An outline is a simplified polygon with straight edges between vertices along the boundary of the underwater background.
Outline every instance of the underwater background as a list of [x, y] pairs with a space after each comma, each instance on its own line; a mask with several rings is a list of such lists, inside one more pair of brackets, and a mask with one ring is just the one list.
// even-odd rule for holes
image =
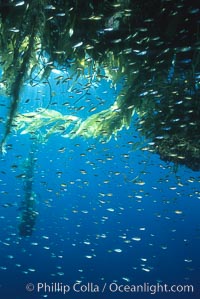
[[199, 219], [200, 201], [200, 121], [199, 98], [200, 93], [199, 6], [184, 0], [176, 1], [105, 1], [63, 1], [0, 1], [0, 203], [0, 297], [9, 299], [50, 298], [103, 298], [200, 298], [200, 223]]
[[[85, 284], [89, 282], [102, 286], [104, 282], [109, 283], [116, 282], [124, 285], [165, 283], [169, 285], [194, 285], [194, 293], [169, 294], [174, 298], [199, 298], [199, 276], [200, 272], [199, 257], [200, 244], [199, 239], [199, 207], [200, 203], [199, 174], [183, 166], [176, 167], [171, 163], [166, 163], [160, 160], [159, 156], [140, 147], [141, 139], [134, 127], [134, 118], [130, 128], [120, 131], [116, 139], [112, 138], [109, 143], [100, 142], [93, 139], [85, 140], [81, 138], [65, 139], [58, 135], [50, 136], [47, 143], [41, 144], [32, 136], [15, 134], [9, 138], [7, 155], [1, 157], [1, 204], [0, 208], [1, 234], [0, 242], [1, 246], [1, 285], [0, 290], [2, 298], [42, 298], [48, 295], [48, 298], [107, 298], [108, 295], [114, 298], [145, 298], [153, 296], [160, 298], [169, 298], [167, 294], [159, 293], [152, 295], [143, 293], [109, 292], [105, 294], [88, 292], [63, 294], [58, 292], [26, 292], [26, 283], [60, 283], [73, 285], [77, 280]], [[20, 236], [18, 227], [22, 210], [21, 203], [26, 194], [30, 192], [30, 187], [35, 196], [37, 216], [33, 234], [27, 237]], [[98, 95], [108, 101], [117, 91], [106, 81], [91, 92], [91, 102]], [[69, 92], [62, 92], [62, 87], [57, 86], [53, 75], [50, 82], [55, 93], [53, 109], [69, 97]], [[41, 85], [34, 88], [27, 85], [22, 95], [22, 100], [34, 99], [39, 91], [45, 95], [46, 87]], [[27, 177], [27, 164], [34, 171]], [[26, 184], [27, 179], [33, 179], [32, 186]], [[81, 84], [80, 80], [75, 84]]]

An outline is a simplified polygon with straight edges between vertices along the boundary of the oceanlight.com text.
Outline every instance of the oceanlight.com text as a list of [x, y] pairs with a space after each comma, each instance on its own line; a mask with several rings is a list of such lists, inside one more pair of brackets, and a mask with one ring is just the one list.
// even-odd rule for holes
[[93, 293], [95, 296], [95, 293], [122, 293], [120, 294], [127, 293], [148, 293], [152, 295], [159, 293], [194, 293], [194, 285], [172, 285], [156, 283], [157, 284], [151, 284], [146, 282], [142, 284], [120, 284], [116, 282], [108, 283], [105, 282], [101, 284], [90, 282], [86, 283], [76, 282], [73, 284], [65, 284], [61, 282], [53, 282], [49, 283], [43, 282], [39, 282], [35, 284], [29, 283], [26, 286], [26, 290], [29, 292], [46, 293], [44, 294], [53, 293], [59, 293], [64, 295], [70, 293]]

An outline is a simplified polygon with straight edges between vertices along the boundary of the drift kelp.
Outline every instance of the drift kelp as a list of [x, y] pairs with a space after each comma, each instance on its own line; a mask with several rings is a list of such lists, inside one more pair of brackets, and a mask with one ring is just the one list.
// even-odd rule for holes
[[[112, 82], [112, 86], [116, 86], [123, 81], [124, 86], [115, 99], [111, 100], [110, 108], [105, 109], [75, 123], [71, 131], [66, 133], [64, 137], [82, 136], [86, 138], [93, 137], [108, 140], [124, 127], [129, 128], [132, 116], [135, 110], [138, 116], [136, 123], [139, 132], [152, 142], [150, 151], [157, 152], [165, 161], [172, 161], [177, 164], [184, 164], [195, 170], [200, 169], [199, 148], [199, 107], [198, 103], [200, 63], [199, 54], [199, 9], [184, 0], [176, 1], [119, 1], [103, 1], [99, 3], [76, 1], [37, 1], [38, 9], [37, 22], [33, 22], [35, 14], [30, 12], [30, 6], [34, 10], [35, 1], [22, 5], [21, 9], [10, 2], [10, 9], [13, 13], [8, 16], [9, 22], [4, 22], [7, 17], [5, 10], [2, 14], [1, 28], [7, 28], [7, 32], [12, 28], [12, 36], [17, 36], [17, 32], [20, 22], [20, 14], [26, 12], [26, 23], [27, 31], [35, 33], [24, 34], [22, 41], [28, 41], [28, 48], [23, 52], [27, 53], [20, 64], [22, 68], [14, 67], [20, 72], [12, 85], [17, 81], [20, 87], [25, 78], [33, 83], [35, 78], [39, 81], [47, 80], [52, 70], [59, 66], [69, 69], [72, 77], [72, 89], [78, 78], [86, 76], [87, 69], [88, 84], [93, 84], [95, 78], [101, 79], [102, 75]], [[6, 125], [6, 132], [2, 142], [3, 146], [11, 128], [13, 118], [19, 105], [19, 88], [11, 88], [10, 94], [13, 98], [13, 105], [11, 105], [9, 118]], [[3, 77], [12, 82], [12, 78], [9, 74], [2, 58]], [[53, 128], [49, 130], [49, 134], [60, 131], [52, 120]], [[19, 18], [14, 22], [13, 17], [17, 10]], [[173, 140], [181, 140], [172, 149]], [[16, 49], [16, 61], [20, 61], [20, 56]], [[33, 119], [32, 124], [36, 126], [38, 119]], [[46, 126], [44, 121], [40, 126]], [[22, 47], [23, 43], [17, 42]]]

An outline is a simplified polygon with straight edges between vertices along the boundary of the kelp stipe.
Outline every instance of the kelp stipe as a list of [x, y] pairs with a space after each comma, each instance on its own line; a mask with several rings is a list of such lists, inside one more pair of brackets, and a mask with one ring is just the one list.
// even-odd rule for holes
[[28, 157], [26, 161], [24, 181], [24, 198], [21, 203], [20, 209], [21, 213], [20, 218], [20, 222], [18, 227], [19, 231], [19, 235], [24, 237], [32, 235], [36, 221], [36, 220], [38, 213], [36, 210], [36, 195], [33, 191], [34, 171], [35, 164], [36, 160], [35, 155], [37, 144], [34, 142], [31, 147], [31, 149]]

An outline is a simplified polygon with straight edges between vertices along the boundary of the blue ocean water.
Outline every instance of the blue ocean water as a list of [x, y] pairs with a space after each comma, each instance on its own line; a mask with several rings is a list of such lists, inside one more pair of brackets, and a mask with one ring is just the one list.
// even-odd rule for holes
[[[200, 294], [199, 278], [200, 274], [199, 254], [200, 250], [200, 232], [199, 215], [200, 201], [199, 172], [195, 172], [183, 166], [176, 168], [173, 164], [164, 162], [157, 155], [145, 150], [146, 141], [140, 136], [135, 127], [136, 114], [128, 131], [124, 129], [108, 142], [100, 141], [96, 139], [84, 139], [79, 137], [72, 139], [64, 138], [58, 133], [53, 135], [45, 142], [38, 141], [31, 135], [13, 131], [7, 142], [7, 153], [1, 157], [0, 181], [1, 185], [0, 223], [1, 227], [0, 238], [0, 290], [1, 298], [25, 299], [30, 298], [134, 298], [199, 298]], [[25, 86], [21, 98], [20, 113], [31, 112], [41, 107], [47, 107], [68, 114], [72, 112], [84, 119], [89, 114], [89, 110], [93, 107], [98, 111], [105, 109], [111, 105], [120, 89], [120, 84], [115, 88], [106, 81], [92, 85], [88, 93], [78, 100], [83, 94], [76, 91], [86, 83], [80, 80], [76, 81], [75, 92], [70, 86], [58, 84], [55, 78], [59, 75], [55, 73], [50, 79], [51, 91], [47, 85]], [[27, 237], [20, 236], [18, 227], [23, 208], [22, 204], [26, 191], [26, 168], [34, 145], [34, 160], [35, 158], [32, 190], [35, 196], [37, 216], [33, 234]], [[179, 286], [176, 292], [164, 292], [162, 286]], [[5, 105], [1, 113], [7, 113], [7, 98], [2, 96], [1, 101]], [[135, 285], [142, 285], [143, 289], [137, 292], [133, 290]], [[194, 287], [188, 292], [183, 290], [185, 284]], [[157, 286], [158, 291], [154, 292], [153, 286]], [[1, 126], [2, 134], [4, 128], [2, 122]], [[63, 105], [68, 101], [70, 106]], [[80, 285], [74, 284], [80, 281]]]

